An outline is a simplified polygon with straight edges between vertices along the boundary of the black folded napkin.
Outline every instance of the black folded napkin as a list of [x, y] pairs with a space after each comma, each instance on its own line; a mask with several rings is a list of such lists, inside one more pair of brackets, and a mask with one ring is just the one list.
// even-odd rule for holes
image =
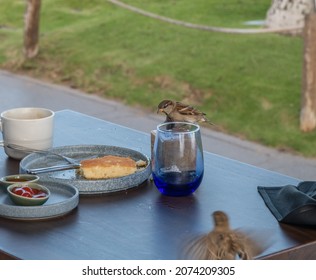
[[308, 226], [316, 226], [316, 182], [310, 181], [306, 181], [299, 183], [297, 187], [290, 185], [275, 187], [258, 186], [258, 190], [263, 199], [267, 206], [278, 221], [284, 223]]

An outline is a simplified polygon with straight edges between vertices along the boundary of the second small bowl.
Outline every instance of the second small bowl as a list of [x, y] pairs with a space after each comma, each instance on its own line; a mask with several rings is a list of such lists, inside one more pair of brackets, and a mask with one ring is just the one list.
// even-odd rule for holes
[[13, 175], [8, 175], [1, 178], [0, 179], [0, 185], [6, 187], [7, 187], [10, 185], [17, 183], [32, 183], [36, 182], [40, 179], [39, 176], [30, 174], [17, 174]]
[[35, 183], [18, 183], [8, 186], [7, 189], [8, 193], [11, 199], [15, 204], [23, 206], [36, 206], [44, 204], [48, 199], [50, 195], [50, 192], [48, 188], [42, 185]]

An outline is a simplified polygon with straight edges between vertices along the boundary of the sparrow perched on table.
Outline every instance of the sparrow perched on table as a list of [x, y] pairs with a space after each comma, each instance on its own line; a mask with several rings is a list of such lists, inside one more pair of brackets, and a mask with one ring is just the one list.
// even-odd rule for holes
[[206, 122], [210, 124], [212, 124], [206, 117], [205, 113], [204, 113], [193, 107], [189, 105], [184, 104], [180, 102], [169, 100], [163, 100], [158, 106], [157, 114], [158, 113], [164, 113], [166, 116], [166, 122], [173, 122], [177, 121], [182, 122], [196, 123], [201, 122]]
[[252, 259], [263, 251], [264, 247], [257, 242], [244, 232], [230, 229], [228, 217], [223, 211], [215, 211], [213, 214], [214, 225], [215, 225], [214, 229], [208, 233], [192, 239], [186, 246], [184, 253], [184, 257], [188, 259], [209, 260], [231, 260], [240, 259], [247, 260]]

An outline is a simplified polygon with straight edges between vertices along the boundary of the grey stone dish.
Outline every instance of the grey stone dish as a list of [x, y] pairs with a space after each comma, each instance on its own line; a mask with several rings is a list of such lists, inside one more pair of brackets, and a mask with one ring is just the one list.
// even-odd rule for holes
[[[151, 163], [149, 157], [138, 151], [122, 147], [101, 145], [75, 145], [73, 146], [64, 146], [51, 149], [54, 153], [56, 153], [79, 160], [86, 159], [90, 157], [99, 157], [107, 155], [112, 155], [130, 157], [136, 161], [141, 160], [145, 161], [146, 165], [130, 175], [112, 179], [88, 180], [79, 175], [78, 170], [67, 170], [44, 173], [39, 177], [52, 182], [57, 182], [71, 184], [79, 190], [80, 195], [88, 195], [105, 194], [125, 190], [139, 186], [148, 179], [151, 174]], [[67, 163], [59, 157], [52, 155], [45, 155], [33, 153], [24, 158], [20, 163], [20, 172], [25, 174], [27, 169], [37, 168], [57, 165]]]
[[36, 220], [49, 219], [59, 217], [64, 215], [70, 212], [78, 206], [79, 200], [79, 193], [77, 189], [69, 184], [49, 181], [43, 181], [41, 180], [37, 182], [46, 187], [50, 190], [50, 197], [44, 205], [36, 206], [19, 206], [14, 203], [10, 198], [6, 189], [4, 188], [0, 188], [0, 217], [11, 219], [22, 220]]

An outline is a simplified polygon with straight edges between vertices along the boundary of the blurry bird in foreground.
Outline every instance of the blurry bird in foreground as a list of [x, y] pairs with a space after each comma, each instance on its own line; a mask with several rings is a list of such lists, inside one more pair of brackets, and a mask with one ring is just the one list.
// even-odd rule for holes
[[183, 254], [185, 259], [208, 260], [233, 260], [238, 259], [249, 260], [260, 254], [267, 246], [262, 245], [260, 241], [255, 241], [250, 235], [242, 231], [230, 229], [228, 217], [223, 211], [215, 211], [213, 214], [214, 225], [215, 225], [214, 229], [208, 233], [192, 239], [185, 247]]
[[193, 107], [189, 105], [184, 104], [180, 102], [169, 100], [163, 100], [158, 106], [157, 114], [158, 113], [164, 113], [166, 116], [166, 122], [185, 122], [194, 123], [205, 122], [213, 125], [206, 117], [205, 113], [204, 113]]

